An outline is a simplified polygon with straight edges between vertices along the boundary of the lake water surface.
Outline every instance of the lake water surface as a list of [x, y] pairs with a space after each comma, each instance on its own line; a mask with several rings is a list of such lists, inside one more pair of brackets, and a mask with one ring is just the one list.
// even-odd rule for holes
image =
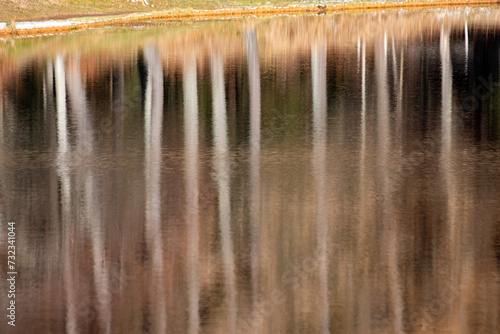
[[[155, 22], [62, 35], [0, 41], [0, 308], [0, 333], [500, 333], [500, 8], [492, 7], [247, 19], [178, 24]], [[16, 328], [7, 325], [8, 290], [8, 222], [15, 222]]]

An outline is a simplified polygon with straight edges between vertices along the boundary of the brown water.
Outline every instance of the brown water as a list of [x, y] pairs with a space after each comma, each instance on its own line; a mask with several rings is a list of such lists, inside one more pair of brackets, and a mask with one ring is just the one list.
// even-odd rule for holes
[[[0, 260], [2, 276], [0, 283], [0, 333], [500, 333], [500, 11], [498, 7], [275, 18], [97, 30], [77, 34], [2, 41], [0, 52]], [[15, 222], [16, 327], [8, 326], [7, 237], [9, 220]]]

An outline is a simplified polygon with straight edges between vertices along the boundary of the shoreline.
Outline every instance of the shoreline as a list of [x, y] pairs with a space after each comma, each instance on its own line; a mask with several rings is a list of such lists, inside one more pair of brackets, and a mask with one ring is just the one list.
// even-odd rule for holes
[[317, 4], [294, 4], [286, 6], [282, 5], [271, 6], [241, 7], [201, 10], [188, 9], [184, 10], [168, 10], [145, 12], [137, 12], [119, 15], [99, 14], [92, 16], [87, 16], [79, 14], [67, 15], [71, 19], [56, 19], [44, 21], [36, 20], [6, 23], [0, 23], [0, 38], [15, 37], [28, 37], [41, 35], [65, 33], [93, 28], [125, 24], [144, 22], [152, 20], [172, 21], [238, 18], [250, 16], [289, 15], [311, 13], [319, 14], [328, 13], [404, 9], [416, 10], [430, 8], [458, 7], [479, 6], [500, 5], [500, 0], [469, 0], [452, 0], [450, 1], [426, 1], [382, 3], [364, 3], [360, 2], [332, 5], [328, 5], [324, 8], [320, 8]]

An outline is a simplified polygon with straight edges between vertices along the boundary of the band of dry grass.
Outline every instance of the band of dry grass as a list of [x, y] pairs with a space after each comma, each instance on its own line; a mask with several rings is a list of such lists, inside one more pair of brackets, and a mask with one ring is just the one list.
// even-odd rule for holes
[[84, 19], [80, 19], [81, 22], [73, 22], [67, 25], [55, 26], [48, 25], [43, 27], [18, 29], [13, 21], [0, 31], [0, 37], [30, 36], [46, 34], [64, 33], [92, 28], [155, 20], [172, 21], [203, 19], [228, 18], [250, 16], [280, 15], [281, 14], [285, 15], [307, 13], [316, 13], [377, 10], [392, 9], [418, 9], [436, 7], [465, 6], [474, 6], [495, 5], [500, 3], [500, 0], [452, 0], [450, 1], [426, 1], [371, 3], [363, 3], [363, 2], [343, 4], [325, 7], [312, 4], [304, 6], [260, 6], [244, 8], [232, 8], [201, 10], [185, 9], [187, 10], [167, 10], [142, 13], [137, 13], [125, 15], [107, 16]]

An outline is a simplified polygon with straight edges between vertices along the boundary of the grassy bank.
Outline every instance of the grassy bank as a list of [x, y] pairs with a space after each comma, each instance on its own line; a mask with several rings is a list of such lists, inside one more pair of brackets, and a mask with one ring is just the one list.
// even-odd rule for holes
[[[146, 0], [149, 5], [145, 5], [142, 0], [136, 0], [136, 3], [131, 0], [5, 0], [0, 2], [0, 21], [4, 22], [34, 20], [45, 20], [57, 18], [63, 18], [83, 16], [88, 16], [109, 15], [136, 12], [165, 11], [170, 11], [178, 9], [205, 9], [228, 8], [239, 8], [251, 6], [295, 5], [307, 3], [321, 3], [321, 1], [267, 0], [225, 0], [219, 1], [215, 0]], [[420, 2], [436, 3], [441, 1], [428, 1], [425, 0]], [[373, 4], [373, 1], [359, 1], [362, 3]], [[395, 1], [386, 1], [385, 4], [398, 3]], [[327, 1], [327, 5], [331, 6], [335, 4]], [[417, 3], [414, 1], [406, 1], [409, 3]], [[466, 3], [469, 1], [461, 1]]]
[[238, 7], [262, 4], [276, 5], [281, 4], [300, 3], [296, 1], [270, 0], [263, 1], [247, 0], [225, 0], [219, 1], [215, 0], [147, 0], [148, 5], [144, 5], [142, 0], [138, 0], [135, 3], [130, 0], [6, 0], [0, 2], [0, 21], [7, 22], [13, 21], [38, 20], [73, 17], [78, 16], [93, 16], [105, 14], [107, 15], [114, 14], [136, 12], [161, 11], [179, 9], [212, 9], [224, 7]]

